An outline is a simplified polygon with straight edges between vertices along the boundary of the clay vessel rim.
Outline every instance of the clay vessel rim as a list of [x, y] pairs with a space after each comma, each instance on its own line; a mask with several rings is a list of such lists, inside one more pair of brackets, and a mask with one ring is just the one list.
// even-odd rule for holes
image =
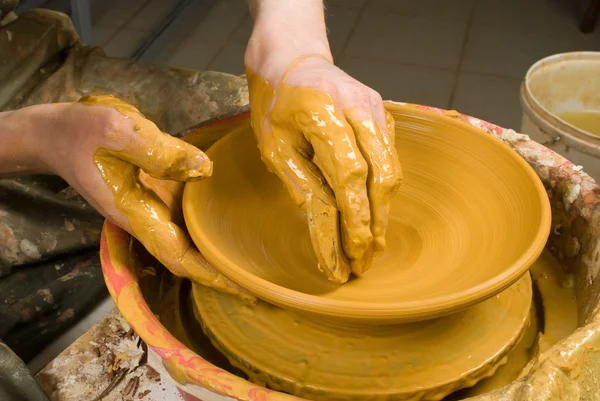
[[[404, 323], [438, 317], [466, 308], [491, 297], [512, 285], [524, 275], [542, 252], [551, 229], [551, 214], [550, 203], [543, 185], [531, 166], [503, 141], [467, 123], [440, 113], [391, 102], [385, 102], [385, 106], [400, 112], [409, 112], [413, 115], [420, 115], [425, 118], [436, 120], [442, 119], [452, 124], [457, 124], [488, 141], [493, 142], [499, 151], [503, 152], [526, 172], [529, 180], [538, 195], [540, 227], [530, 245], [517, 260], [502, 273], [467, 290], [436, 297], [412, 301], [390, 302], [367, 302], [333, 299], [307, 294], [278, 285], [257, 276], [240, 267], [220, 251], [204, 231], [194, 227], [200, 210], [190, 206], [194, 205], [189, 184], [184, 188], [183, 205], [184, 217], [193, 241], [207, 260], [218, 270], [232, 281], [265, 301], [280, 306], [320, 315], [365, 322], [385, 319], [398, 323]], [[217, 148], [226, 136], [211, 146]]]
[[[522, 101], [526, 102], [547, 120], [546, 123], [550, 122], [552, 126], [562, 129], [563, 133], [572, 136], [574, 140], [580, 141], [589, 146], [599, 146], [600, 140], [598, 136], [588, 132], [564, 120], [543, 105], [534, 94], [531, 87], [531, 81], [536, 74], [548, 68], [573, 61], [587, 62], [592, 63], [600, 63], [600, 52], [586, 51], [571, 52], [555, 54], [544, 58], [538, 61], [529, 68], [521, 85], [521, 91]], [[590, 153], [589, 149], [582, 149], [583, 152]]]

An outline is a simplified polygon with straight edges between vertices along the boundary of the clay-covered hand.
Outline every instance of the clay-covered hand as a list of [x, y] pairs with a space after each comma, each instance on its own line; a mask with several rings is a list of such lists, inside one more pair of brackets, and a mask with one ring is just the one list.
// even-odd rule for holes
[[247, 74], [249, 82], [252, 126], [257, 136], [263, 160], [272, 172], [279, 176], [297, 204], [307, 211], [312, 242], [317, 255], [320, 270], [324, 270], [332, 281], [345, 283], [351, 271], [359, 275], [369, 268], [373, 252], [385, 249], [385, 237], [388, 221], [390, 200], [400, 186], [402, 174], [394, 144], [394, 121], [390, 114], [386, 112], [379, 94], [351, 77], [333, 64], [327, 56], [315, 55], [304, 55], [281, 67], [276, 60], [265, 59], [249, 64], [247, 55]]
[[108, 219], [133, 235], [147, 248], [149, 252], [177, 276], [188, 278], [195, 282], [237, 295], [249, 300], [254, 299], [216, 271], [196, 249], [184, 229], [180, 206], [182, 183], [201, 179], [212, 174], [212, 163], [202, 151], [188, 143], [163, 133], [134, 107], [111, 96], [84, 97], [79, 103], [47, 105], [48, 111], [42, 119], [50, 120], [47, 125], [52, 135], [40, 135], [42, 141], [45, 168], [63, 178], [96, 209]]

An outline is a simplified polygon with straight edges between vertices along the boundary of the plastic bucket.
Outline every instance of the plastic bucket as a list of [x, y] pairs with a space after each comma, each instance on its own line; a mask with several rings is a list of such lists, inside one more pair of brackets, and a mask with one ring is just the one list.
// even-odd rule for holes
[[560, 118], [557, 114], [570, 111], [600, 111], [600, 52], [573, 52], [550, 56], [535, 63], [528, 71], [521, 87], [521, 102], [523, 110], [521, 132], [565, 157], [575, 164], [583, 166], [584, 170], [598, 182], [600, 182], [600, 136], [589, 133], [570, 124]]

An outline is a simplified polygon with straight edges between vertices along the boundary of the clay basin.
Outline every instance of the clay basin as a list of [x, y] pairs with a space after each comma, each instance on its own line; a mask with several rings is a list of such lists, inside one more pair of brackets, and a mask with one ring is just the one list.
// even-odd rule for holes
[[[600, 187], [580, 168], [551, 150], [522, 135], [465, 115], [421, 106], [409, 106], [415, 109], [432, 111], [450, 116], [506, 143], [532, 166], [547, 188], [551, 202], [553, 223], [546, 250], [558, 260], [562, 271], [569, 279], [560, 281], [562, 286], [573, 286], [577, 303], [578, 329], [570, 329], [553, 341], [531, 362], [531, 369], [516, 381], [521, 371], [516, 371], [512, 382], [469, 400], [478, 401], [564, 400], [566, 396], [570, 399], [594, 399], [600, 391], [600, 386], [597, 379], [600, 375], [600, 273]], [[162, 297], [174, 289], [174, 283], [185, 284], [186, 280], [177, 280], [154, 260], [139, 256], [144, 253], [139, 244], [126, 232], [110, 223], [106, 223], [101, 237], [101, 261], [106, 284], [120, 312], [149, 348], [149, 363], [162, 374], [170, 377], [179, 388], [185, 401], [229, 401], [233, 400], [256, 401], [288, 401], [303, 400], [250, 382], [225, 363], [223, 356], [215, 355], [201, 328], [192, 327], [193, 338], [181, 334], [181, 319], [188, 305], [175, 302], [168, 302]], [[550, 298], [544, 304], [542, 330], [545, 338], [551, 330], [562, 329], [562, 322], [559, 326], [547, 317], [549, 310], [564, 307], [557, 299]], [[545, 277], [534, 278], [534, 286], [543, 287]], [[462, 394], [447, 399], [455, 401], [470, 396]]]
[[532, 168], [504, 143], [449, 115], [388, 103], [387, 108], [396, 119], [396, 146], [402, 165], [405, 179], [398, 195], [393, 199], [387, 237], [387, 250], [376, 257], [370, 270], [340, 286], [327, 281], [318, 269], [308, 230], [306, 216], [293, 202], [275, 175], [269, 172], [261, 160], [254, 135], [247, 124], [225, 136], [206, 152], [215, 164], [211, 179], [186, 184], [183, 205], [186, 224], [195, 243], [208, 261], [233, 281], [269, 303], [332, 318], [369, 324], [410, 322], [442, 316], [473, 305], [502, 291], [517, 281], [541, 253], [550, 229], [550, 207], [545, 189]]

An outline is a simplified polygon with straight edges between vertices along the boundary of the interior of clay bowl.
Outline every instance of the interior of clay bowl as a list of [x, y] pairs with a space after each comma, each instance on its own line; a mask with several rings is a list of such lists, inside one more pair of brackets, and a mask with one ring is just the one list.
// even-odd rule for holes
[[544, 187], [528, 164], [502, 142], [463, 122], [445, 115], [392, 104], [386, 104], [396, 121], [396, 145], [404, 174], [404, 182], [398, 194], [392, 201], [386, 251], [376, 256], [371, 270], [341, 286], [330, 283], [318, 272], [316, 258], [311, 245], [305, 213], [295, 205], [276, 176], [268, 171], [261, 160], [256, 141], [248, 125], [233, 131], [207, 151], [214, 164], [214, 174], [210, 179], [186, 185], [183, 204], [186, 224], [198, 248], [212, 264], [232, 280], [268, 302], [320, 315], [361, 322], [392, 323], [420, 320], [444, 315], [476, 303], [502, 291], [521, 277], [541, 253], [550, 229], [550, 207]]

